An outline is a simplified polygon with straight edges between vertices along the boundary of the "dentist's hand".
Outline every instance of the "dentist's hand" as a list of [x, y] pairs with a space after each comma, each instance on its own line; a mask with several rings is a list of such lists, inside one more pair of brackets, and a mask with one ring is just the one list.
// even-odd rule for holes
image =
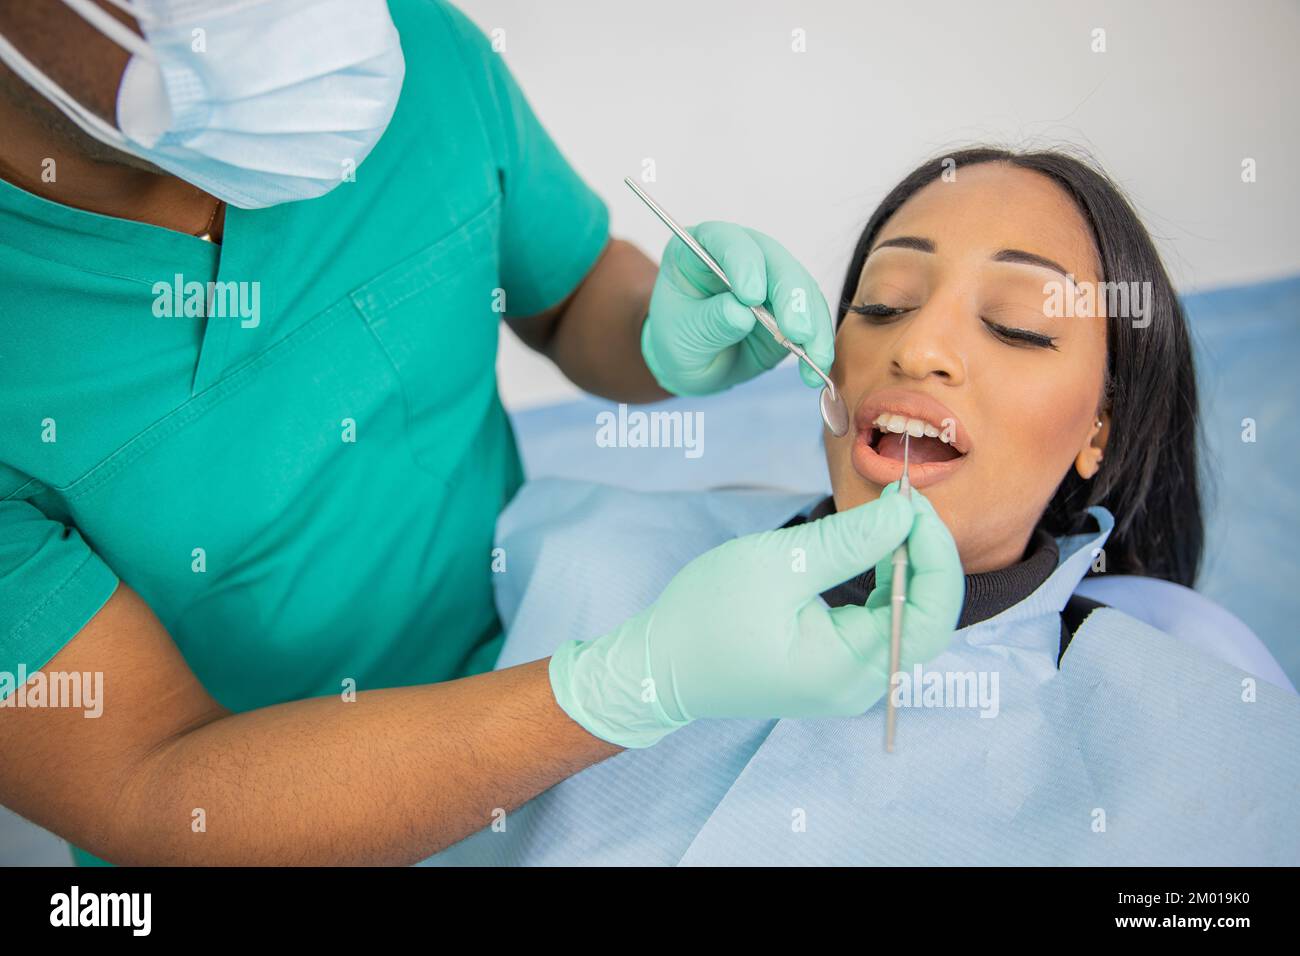
[[[663, 389], [678, 395], [698, 395], [724, 390], [776, 365], [789, 354], [755, 318], [748, 306], [767, 304], [783, 334], [804, 347], [811, 360], [828, 373], [834, 357], [834, 331], [826, 302], [813, 278], [783, 247], [764, 234], [726, 222], [706, 222], [688, 231], [713, 256], [732, 283], [734, 294], [675, 236], [666, 245], [641, 338], [642, 353], [648, 367]], [[821, 387], [822, 380], [800, 361], [801, 374], [807, 385]]]
[[552, 688], [560, 707], [593, 735], [624, 747], [648, 747], [673, 730], [699, 717], [809, 717], [857, 715], [872, 707], [889, 688], [889, 577], [878, 581], [867, 606], [825, 607], [818, 594], [873, 566], [886, 565], [894, 548], [906, 538], [909, 542], [910, 574], [901, 651], [901, 669], [930, 660], [946, 648], [960, 613], [965, 582], [954, 540], [927, 500], [914, 489], [910, 504], [892, 485], [874, 502], [809, 523], [734, 539], [694, 559], [675, 576], [654, 604], [610, 633], [589, 642], [570, 641], [556, 651], [549, 665]]

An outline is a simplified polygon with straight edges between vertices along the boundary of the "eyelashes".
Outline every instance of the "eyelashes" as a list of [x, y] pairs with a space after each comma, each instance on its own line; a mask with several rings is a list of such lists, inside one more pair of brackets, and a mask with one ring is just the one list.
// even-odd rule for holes
[[[1046, 348], [1058, 350], [1055, 337], [1025, 329], [1006, 326], [981, 317], [981, 320], [990, 331], [1001, 339], [1012, 344]], [[879, 303], [869, 303], [858, 305], [843, 302], [842, 307], [845, 312], [861, 315], [870, 318], [895, 318], [913, 310], [904, 308], [892, 307]]]
[[881, 317], [892, 317], [900, 315], [909, 310], [899, 308], [889, 307], [883, 304], [870, 304], [856, 305], [846, 302], [843, 307], [845, 311], [868, 316]]
[[1048, 348], [1058, 350], [1054, 337], [1024, 329], [1004, 326], [984, 319], [985, 324], [996, 334], [1003, 338], [1011, 341], [1022, 342], [1032, 346]]

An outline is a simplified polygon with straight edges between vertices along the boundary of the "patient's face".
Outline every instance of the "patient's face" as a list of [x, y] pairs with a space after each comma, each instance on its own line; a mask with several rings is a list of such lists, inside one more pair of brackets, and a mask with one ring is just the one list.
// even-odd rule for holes
[[1105, 317], [1049, 316], [1047, 284], [1060, 289], [1070, 281], [1049, 267], [1026, 263], [1024, 252], [1056, 263], [1079, 282], [1101, 282], [1099, 258], [1084, 219], [1066, 194], [1052, 181], [1034, 172], [993, 164], [958, 169], [955, 182], [934, 181], [914, 194], [881, 229], [864, 264], [853, 304], [881, 306], [879, 315], [847, 314], [838, 332], [833, 376], [855, 420], [841, 439], [825, 432], [828, 463], [837, 511], [875, 499], [902, 471], [902, 437], [889, 429], [909, 428], [912, 482], [927, 495], [953, 534], [967, 573], [1003, 568], [1019, 560], [1036, 523], [1069, 468], [1090, 479], [1098, 468], [1108, 420], [1101, 407], [1106, 358]]

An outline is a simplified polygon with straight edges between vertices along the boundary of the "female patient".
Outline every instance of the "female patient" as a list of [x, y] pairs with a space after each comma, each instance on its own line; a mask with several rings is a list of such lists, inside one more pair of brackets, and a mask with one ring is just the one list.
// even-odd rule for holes
[[[951, 532], [967, 577], [958, 630], [938, 657], [898, 681], [900, 750], [882, 752], [883, 701], [859, 717], [820, 720], [696, 721], [645, 750], [628, 751], [563, 783], [493, 825], [430, 861], [436, 863], [1296, 863], [1300, 841], [1287, 809], [1300, 788], [1300, 704], [1266, 684], [1244, 705], [1243, 674], [1116, 609], [1072, 597], [1084, 575], [1136, 575], [1192, 587], [1202, 555], [1203, 529], [1197, 482], [1197, 399], [1187, 327], [1165, 271], [1137, 216], [1105, 176], [1067, 155], [978, 148], [924, 164], [901, 182], [871, 216], [852, 256], [839, 313], [834, 374], [856, 426], [844, 437], [825, 436], [831, 497], [733, 492], [649, 496], [569, 481], [526, 487], [499, 526], [499, 541], [517, 562], [497, 592], [512, 633], [498, 667], [547, 655], [567, 638], [593, 638], [654, 600], [666, 582], [665, 555], [680, 563], [739, 534], [805, 523], [897, 492], [905, 431], [910, 435], [910, 477]], [[821, 595], [829, 605], [888, 606], [887, 560]], [[1209, 603], [1191, 592], [1164, 585], [1194, 612]], [[525, 646], [522, 635], [544, 635], [545, 646]]]
[[[1136, 215], [1103, 176], [1075, 160], [1053, 153], [1011, 156], [992, 149], [957, 153], [951, 182], [930, 163], [900, 182], [871, 217], [854, 252], [841, 306], [835, 373], [857, 415], [858, 433], [826, 440], [835, 506], [841, 510], [869, 499], [900, 475], [898, 441], [883, 440], [873, 426], [879, 411], [898, 411], [940, 425], [948, 418], [954, 439], [946, 444], [928, 436], [912, 443], [912, 483], [926, 493], [953, 534], [968, 575], [1006, 569], [1022, 559], [1037, 527], [1055, 536], [1084, 530], [1088, 505], [1104, 505], [1116, 519], [1106, 547], [1107, 572], [1142, 574], [1192, 586], [1201, 556], [1203, 531], [1196, 466], [1197, 398], [1186, 323], [1164, 269]], [[1143, 296], [1116, 296], [1131, 312], [1106, 315], [1106, 288], [1146, 290]]]

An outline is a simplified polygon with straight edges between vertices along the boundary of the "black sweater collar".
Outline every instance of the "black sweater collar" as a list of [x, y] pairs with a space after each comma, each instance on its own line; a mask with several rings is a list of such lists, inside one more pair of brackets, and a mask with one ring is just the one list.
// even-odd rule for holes
[[[998, 570], [966, 575], [964, 604], [957, 627], [962, 628], [991, 618], [1026, 598], [1052, 574], [1058, 564], [1059, 552], [1055, 539], [1042, 528], [1037, 528], [1034, 533], [1020, 562]], [[822, 596], [830, 606], [864, 605], [874, 585], [874, 568], [870, 568], [853, 578], [824, 592]], [[786, 527], [818, 519], [835, 512], [834, 497], [828, 496], [810, 511], [807, 517], [798, 514], [787, 523]]]

